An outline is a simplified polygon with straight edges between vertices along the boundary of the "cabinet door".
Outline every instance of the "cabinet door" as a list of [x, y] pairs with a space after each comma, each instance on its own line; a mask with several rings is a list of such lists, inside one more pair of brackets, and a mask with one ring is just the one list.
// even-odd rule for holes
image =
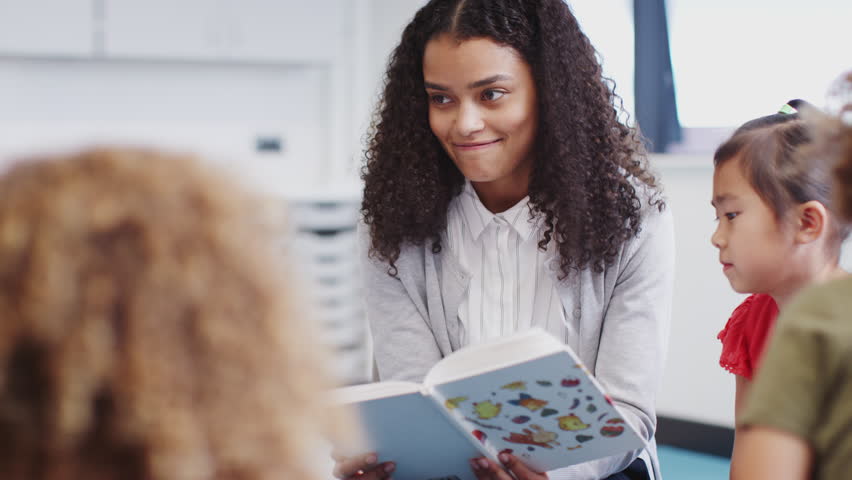
[[0, 0], [0, 55], [33, 56], [87, 57], [94, 54], [94, 0]]
[[344, 44], [345, 1], [339, 0], [222, 0], [226, 43], [225, 55], [231, 59], [254, 61], [269, 61], [289, 63], [324, 63], [333, 61], [339, 57]]
[[343, 0], [105, 0], [104, 26], [106, 55], [114, 57], [145, 58], [167, 58], [189, 60], [221, 60], [296, 63], [324, 63], [336, 58], [343, 44], [344, 24]]
[[220, 58], [224, 42], [221, 19], [221, 0], [104, 0], [104, 51], [107, 56], [125, 58], [162, 58], [188, 60], [207, 60]]

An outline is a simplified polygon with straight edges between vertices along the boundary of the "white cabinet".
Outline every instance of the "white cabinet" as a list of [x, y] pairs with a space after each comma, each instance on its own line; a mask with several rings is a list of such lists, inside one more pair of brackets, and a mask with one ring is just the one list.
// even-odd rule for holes
[[88, 57], [94, 54], [95, 46], [94, 12], [96, 0], [0, 0], [0, 55], [28, 56], [77, 57]]
[[223, 13], [227, 20], [224, 24], [226, 31], [226, 56], [245, 59], [299, 62], [329, 62], [335, 60], [342, 49], [344, 40], [344, 2], [337, 0], [299, 0], [293, 1], [271, 0], [223, 0]]
[[316, 192], [309, 198], [293, 198], [289, 203], [289, 218], [293, 228], [291, 254], [298, 270], [301, 270], [302, 287], [310, 293], [306, 302], [307, 310], [319, 324], [322, 337], [326, 344], [332, 348], [336, 356], [332, 364], [338, 380], [346, 384], [364, 383], [372, 379], [372, 357], [363, 305], [363, 291], [358, 274], [358, 254], [356, 226], [359, 217], [360, 195], [333, 195]]
[[218, 0], [104, 0], [103, 28], [104, 32], [104, 54], [108, 57], [120, 56], [125, 57], [146, 57], [207, 60], [217, 58], [219, 50], [224, 41], [218, 21], [219, 13]]
[[0, 55], [26, 56], [79, 57], [89, 58], [102, 54], [108, 58], [137, 59], [166, 59], [196, 61], [232, 61], [274, 63], [331, 63], [339, 60], [346, 46], [346, 8], [354, 8], [351, 0], [23, 0], [0, 0]]
[[106, 57], [196, 60], [225, 60], [292, 63], [323, 63], [333, 61], [339, 53], [344, 42], [345, 0], [194, 0], [104, 0], [104, 43]]

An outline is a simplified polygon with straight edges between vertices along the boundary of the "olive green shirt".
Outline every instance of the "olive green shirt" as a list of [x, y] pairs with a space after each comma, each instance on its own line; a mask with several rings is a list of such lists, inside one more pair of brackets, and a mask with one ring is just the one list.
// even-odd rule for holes
[[738, 424], [771, 427], [794, 434], [808, 443], [815, 453], [813, 475], [815, 479], [833, 479], [852, 478], [852, 278], [845, 278], [808, 289], [783, 310], [752, 387], [744, 413], [739, 420]]

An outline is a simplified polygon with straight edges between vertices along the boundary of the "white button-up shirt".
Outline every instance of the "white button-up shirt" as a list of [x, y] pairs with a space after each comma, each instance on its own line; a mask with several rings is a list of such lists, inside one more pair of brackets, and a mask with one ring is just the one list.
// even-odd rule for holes
[[462, 193], [454, 199], [449, 208], [447, 231], [444, 243], [451, 253], [471, 276], [469, 289], [459, 308], [459, 317], [464, 328], [461, 338], [463, 346], [536, 326], [542, 327], [560, 338], [565, 338], [566, 319], [562, 304], [553, 282], [553, 275], [545, 269], [558, 267], [558, 262], [551, 264], [545, 260], [553, 255], [551, 242], [546, 253], [539, 249], [540, 219], [530, 219], [529, 198], [525, 198], [506, 211], [496, 214], [492, 213], [484, 206], [469, 181], [466, 181]]

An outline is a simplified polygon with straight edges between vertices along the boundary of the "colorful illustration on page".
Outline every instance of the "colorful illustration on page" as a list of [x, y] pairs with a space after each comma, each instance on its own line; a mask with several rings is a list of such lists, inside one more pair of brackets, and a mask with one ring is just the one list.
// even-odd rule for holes
[[[553, 376], [531, 375], [522, 375], [532, 370], [520, 368], [502, 375], [482, 376], [457, 381], [452, 388], [445, 388], [442, 393], [447, 396], [443, 403], [452, 416], [463, 422], [470, 433], [493, 454], [508, 446], [513, 446], [535, 462], [547, 462], [568, 451], [606, 448], [605, 444], [611, 439], [624, 437], [628, 427], [619, 414], [612, 410], [612, 400], [597, 390], [596, 385], [576, 369], [586, 371], [581, 364], [570, 363], [561, 367], [561, 373]], [[543, 371], [556, 371], [560, 366], [553, 364], [542, 367]]]
[[529, 429], [523, 429], [522, 433], [510, 432], [509, 437], [503, 437], [503, 440], [512, 443], [533, 445], [549, 449], [554, 448], [554, 445], [561, 445], [556, 440], [559, 435], [554, 432], [546, 431], [541, 426], [533, 424]]
[[533, 412], [543, 407], [549, 403], [543, 400], [537, 399], [532, 397], [528, 394], [522, 392], [517, 400], [509, 400], [508, 403], [512, 405], [521, 406]]

